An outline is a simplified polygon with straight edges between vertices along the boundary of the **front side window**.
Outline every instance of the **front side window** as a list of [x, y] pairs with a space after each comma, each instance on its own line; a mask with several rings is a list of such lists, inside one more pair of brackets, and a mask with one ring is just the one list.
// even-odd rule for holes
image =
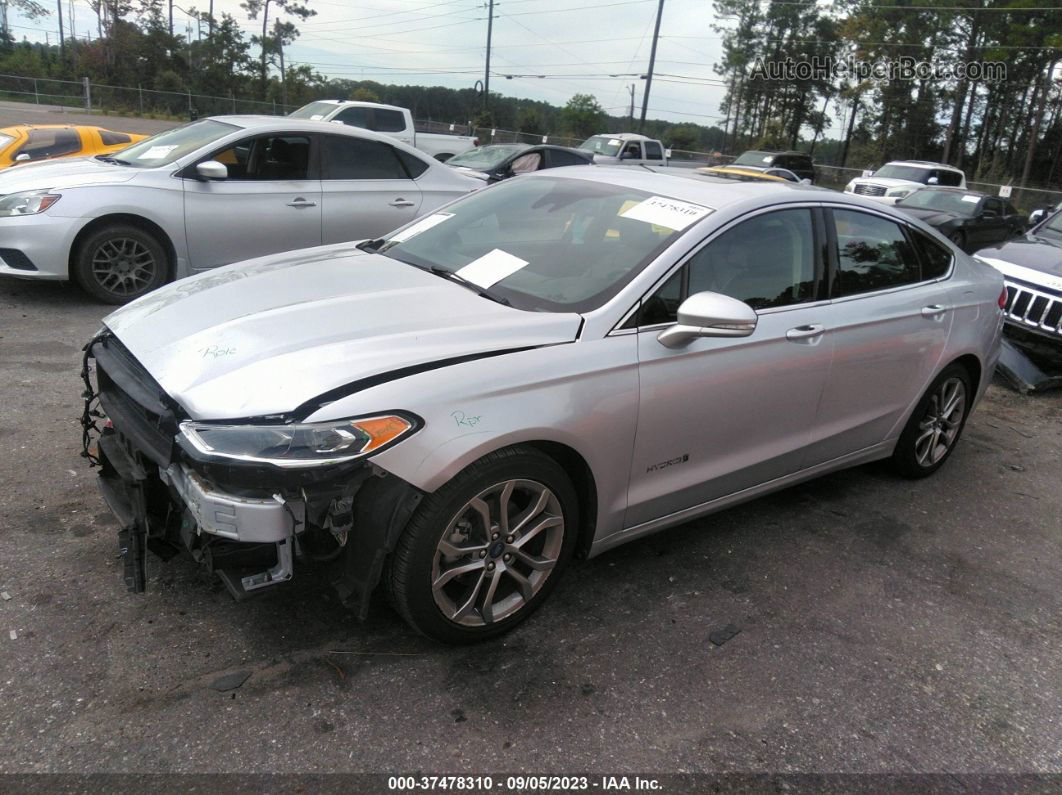
[[538, 170], [542, 162], [542, 152], [531, 152], [519, 156], [514, 160], [511, 166], [511, 171], [514, 175], [528, 173]]
[[920, 279], [919, 262], [901, 227], [896, 223], [881, 217], [855, 211], [834, 209], [832, 213], [837, 243], [838, 269], [834, 286], [834, 297], [848, 296], [915, 283]]
[[686, 264], [643, 304], [635, 325], [642, 326], [676, 322], [678, 307], [685, 298], [699, 292], [716, 292], [740, 300], [757, 310], [803, 303], [814, 299], [817, 276], [813, 225], [811, 211], [807, 209], [792, 209], [765, 213], [741, 223], [720, 235], [693, 255]]
[[943, 186], [956, 187], [960, 186], [962, 183], [962, 173], [944, 169], [943, 169], [938, 172], [938, 184]]
[[69, 129], [34, 129], [29, 132], [27, 141], [21, 146], [15, 154], [16, 159], [21, 154], [28, 154], [31, 160], [40, 160], [72, 154], [81, 150], [81, 141], [76, 131]]
[[641, 159], [642, 156], [640, 144], [636, 143], [628, 143], [624, 149], [623, 156], [634, 159]]
[[310, 148], [310, 137], [301, 135], [275, 135], [246, 139], [216, 154], [211, 158], [227, 166], [229, 180], [277, 181], [288, 180], [306, 180], [308, 176]]
[[[607, 183], [536, 175], [525, 179], [508, 180], [449, 205], [444, 212], [428, 217], [429, 227], [417, 230], [417, 223], [397, 233], [379, 249], [386, 256], [423, 269], [440, 268], [466, 278], [510, 301], [516, 308], [541, 311], [591, 311], [608, 300], [700, 217], [710, 214], [710, 209]], [[685, 215], [680, 219], [658, 208], [671, 202], [683, 206]]]
[[322, 158], [322, 180], [381, 180], [408, 179], [394, 148], [381, 142], [348, 136], [328, 135], [323, 137]]
[[994, 198], [989, 198], [985, 200], [984, 209], [989, 215], [1002, 216], [1004, 213], [1004, 206], [1001, 200]]
[[645, 156], [647, 160], [663, 160], [663, 153], [660, 144], [654, 141], [647, 141], [645, 144]]

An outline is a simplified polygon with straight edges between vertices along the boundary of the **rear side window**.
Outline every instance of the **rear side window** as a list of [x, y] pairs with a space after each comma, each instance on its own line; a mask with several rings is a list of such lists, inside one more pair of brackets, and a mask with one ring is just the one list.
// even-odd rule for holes
[[409, 179], [394, 148], [381, 142], [346, 136], [327, 135], [323, 137], [322, 157], [322, 179], [333, 180]]
[[416, 179], [428, 169], [428, 163], [414, 155], [397, 148], [393, 150], [397, 155], [406, 169], [411, 178]]
[[920, 280], [919, 261], [902, 228], [896, 223], [881, 217], [855, 211], [834, 209], [832, 213], [836, 235], [838, 266], [833, 292], [836, 297], [853, 295], [915, 283]]
[[548, 167], [559, 167], [577, 165], [584, 165], [588, 162], [584, 157], [564, 150], [548, 150]]
[[99, 130], [102, 142], [106, 146], [118, 145], [132, 142], [130, 136], [126, 134], [105, 130]]
[[917, 230], [911, 230], [922, 259], [922, 280], [929, 280], [943, 277], [949, 270], [952, 259], [952, 253], [945, 247], [925, 234]]
[[13, 157], [23, 154], [28, 154], [31, 160], [37, 160], [66, 155], [80, 151], [81, 147], [80, 139], [76, 131], [67, 129], [40, 129], [30, 131], [26, 143], [21, 146]]
[[404, 117], [402, 113], [398, 111], [381, 109], [375, 109], [375, 114], [374, 125], [371, 129], [381, 132], [399, 132], [404, 131], [406, 127]]
[[962, 183], [962, 175], [958, 172], [942, 169], [937, 173], [940, 186], [959, 187]]
[[663, 160], [663, 155], [662, 148], [660, 144], [654, 141], [648, 141], [644, 143], [645, 149], [645, 158], [648, 160]]

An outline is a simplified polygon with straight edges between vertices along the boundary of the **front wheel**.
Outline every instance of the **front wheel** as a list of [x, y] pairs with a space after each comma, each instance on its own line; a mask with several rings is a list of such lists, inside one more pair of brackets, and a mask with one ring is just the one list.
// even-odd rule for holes
[[112, 304], [125, 304], [161, 286], [168, 280], [168, 258], [162, 245], [153, 235], [136, 226], [116, 223], [93, 232], [79, 246], [74, 262], [74, 276], [83, 289], [98, 300]]
[[421, 504], [398, 542], [391, 561], [387, 585], [394, 608], [416, 629], [427, 636], [449, 643], [472, 642], [499, 635], [527, 618], [547, 597], [571, 559], [577, 533], [577, 499], [568, 476], [555, 461], [534, 448], [512, 447], [492, 453], [472, 464]]
[[972, 403], [973, 393], [969, 375], [964, 367], [952, 363], [937, 377], [920, 400], [900, 437], [892, 458], [893, 465], [898, 472], [906, 477], [917, 478], [928, 476], [941, 467], [953, 451], [963, 429]]
[[960, 231], [955, 231], [948, 236], [952, 243], [961, 250], [965, 252], [966, 238], [964, 232]]

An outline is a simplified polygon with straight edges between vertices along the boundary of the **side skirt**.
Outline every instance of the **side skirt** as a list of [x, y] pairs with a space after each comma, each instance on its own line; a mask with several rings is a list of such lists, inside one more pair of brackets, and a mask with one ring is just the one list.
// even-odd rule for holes
[[892, 439], [864, 449], [723, 497], [682, 510], [623, 530], [596, 541], [592, 544], [588, 557], [593, 557], [609, 549], [633, 540], [730, 507], [834, 471], [886, 458], [892, 454], [896, 441]]

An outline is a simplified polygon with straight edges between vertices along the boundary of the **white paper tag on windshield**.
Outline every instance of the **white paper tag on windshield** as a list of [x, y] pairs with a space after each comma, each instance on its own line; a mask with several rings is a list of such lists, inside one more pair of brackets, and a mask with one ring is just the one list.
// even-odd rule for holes
[[665, 227], [677, 231], [684, 229], [691, 224], [713, 212], [711, 208], [657, 196], [653, 196], [633, 206], [621, 213], [621, 216]]
[[137, 158], [141, 160], [160, 159], [164, 158], [178, 146], [176, 145], [162, 145], [160, 146], [153, 146], [148, 149]]
[[979, 202], [981, 197], [976, 195], [964, 195], [961, 200], [965, 202], [975, 203]]
[[323, 118], [323, 114], [314, 114], [309, 118], [312, 120], [320, 120]]
[[607, 142], [609, 146], [620, 146], [622, 142], [618, 139], [611, 139]]
[[435, 226], [452, 217], [451, 213], [437, 213], [428, 216], [410, 226], [391, 236], [388, 240], [395, 242], [403, 242]]
[[457, 275], [483, 288], [488, 288], [526, 266], [528, 262], [518, 258], [499, 249], [494, 249], [456, 271]]

